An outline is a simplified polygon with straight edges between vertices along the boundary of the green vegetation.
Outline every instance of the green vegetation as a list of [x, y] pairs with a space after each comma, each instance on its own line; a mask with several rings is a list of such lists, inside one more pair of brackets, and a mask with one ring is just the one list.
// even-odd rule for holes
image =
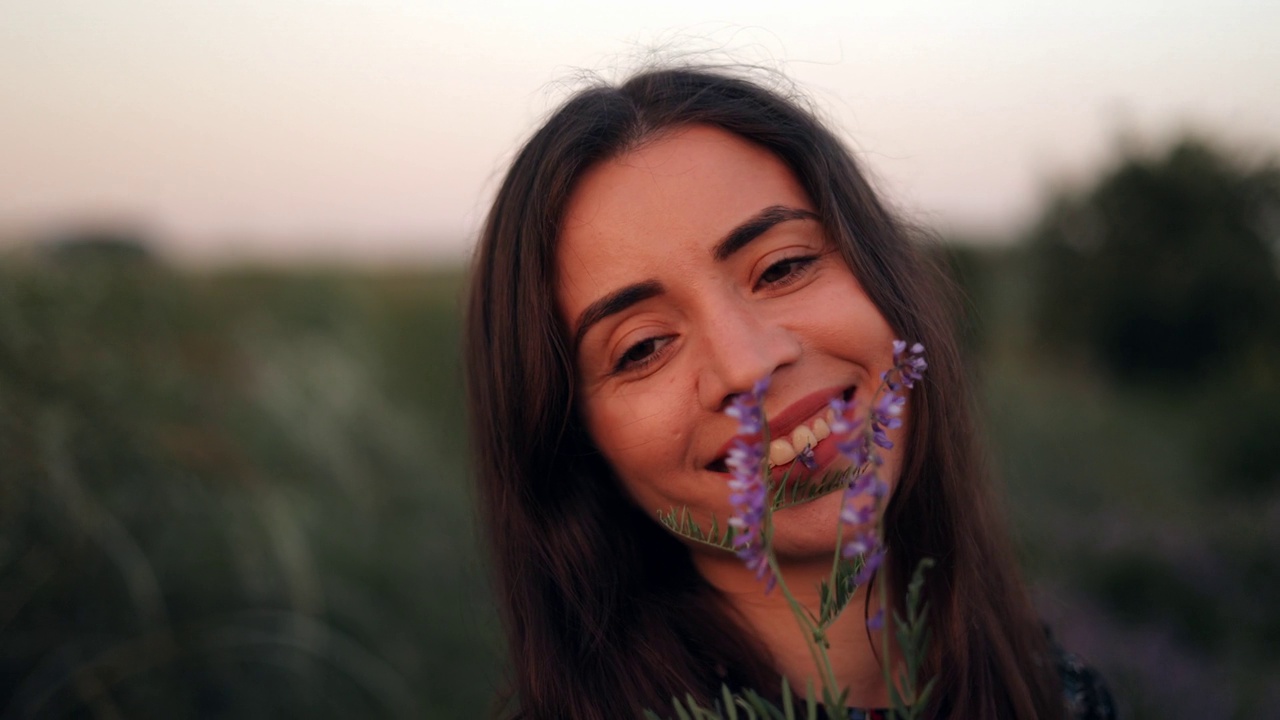
[[[1006, 491], [1008, 512], [1039, 610], [1064, 646], [1103, 670], [1127, 718], [1270, 718], [1280, 709], [1280, 696], [1273, 681], [1280, 666], [1280, 540], [1280, 467], [1263, 456], [1233, 457], [1234, 449], [1280, 435], [1280, 422], [1258, 411], [1246, 427], [1238, 419], [1267, 388], [1236, 377], [1216, 377], [1172, 388], [1117, 381], [1095, 367], [1043, 347], [1030, 316], [1034, 256], [1024, 248], [966, 254], [988, 283], [972, 294], [979, 323], [974, 343], [980, 395], [997, 476]], [[1256, 476], [1233, 468], [1251, 464], [1261, 471]]]
[[[265, 271], [178, 272], [117, 242], [108, 253], [73, 244], [47, 254], [0, 256], [0, 717], [453, 718], [482, 716], [493, 700], [501, 672], [498, 635], [467, 485], [458, 342], [460, 277], [450, 272]], [[1105, 233], [1082, 245], [1055, 241], [1055, 223], [1092, 201], [1129, 218], [1117, 196], [1168, 187], [1166, 171], [1210, 178], [1227, 166], [1202, 149], [1169, 160], [1128, 159], [1109, 182], [1058, 203], [1037, 230], [1040, 239], [1007, 249], [949, 249], [972, 311], [967, 334], [998, 475], [1008, 492], [1009, 513], [1040, 610], [1063, 644], [1103, 670], [1128, 718], [1261, 718], [1280, 715], [1280, 444], [1280, 350], [1264, 302], [1277, 269], [1274, 226], [1268, 262], [1246, 249], [1248, 299], [1227, 289], [1236, 271], [1220, 272], [1204, 296], [1230, 305], [1211, 317], [1231, 325], [1209, 355], [1193, 330], [1160, 334], [1164, 353], [1196, 349], [1194, 363], [1145, 374], [1153, 355], [1113, 348], [1100, 308], [1136, 297], [1125, 322], [1141, 324], [1179, 302], [1174, 296], [1206, 264], [1204, 259], [1161, 264], [1161, 289], [1105, 296], [1044, 275], [1079, 262], [1050, 254], [1105, 250]], [[1119, 283], [1147, 281], [1142, 259], [1171, 251], [1158, 232], [1136, 228], [1125, 231], [1142, 250], [1118, 249]], [[1184, 217], [1177, 227], [1237, 227], [1230, 223]], [[1221, 249], [1223, 242], [1188, 242], [1178, 247]], [[1230, 321], [1248, 306], [1248, 326]], [[1195, 204], [1177, 195], [1178, 213]]]
[[1280, 667], [1280, 486], [1280, 202], [1280, 165], [1236, 160], [1203, 140], [1192, 138], [1157, 153], [1124, 156], [1092, 186], [1059, 196], [1021, 245], [1001, 250], [951, 249], [953, 266], [973, 305], [969, 344], [975, 358], [998, 472], [1008, 488], [1010, 512], [1041, 611], [1065, 645], [1103, 668], [1129, 718], [1272, 717], [1280, 713], [1280, 691], [1273, 681]]
[[191, 277], [149, 264], [57, 261], [0, 265], [0, 650], [0, 717], [467, 717], [491, 701], [497, 666], [495, 624], [476, 544], [465, 477], [457, 348], [457, 275], [420, 273], [397, 276], [246, 272]]
[[1062, 195], [1045, 214], [1029, 238], [1037, 261], [1038, 337], [1058, 351], [1081, 351], [1115, 376], [1128, 382], [1178, 384], [1248, 369], [1237, 366], [1275, 358], [1270, 351], [1280, 343], [1280, 273], [1276, 272], [1280, 237], [1280, 164], [1254, 166], [1230, 157], [1201, 139], [1186, 139], [1158, 156], [1132, 154], [1088, 191]]

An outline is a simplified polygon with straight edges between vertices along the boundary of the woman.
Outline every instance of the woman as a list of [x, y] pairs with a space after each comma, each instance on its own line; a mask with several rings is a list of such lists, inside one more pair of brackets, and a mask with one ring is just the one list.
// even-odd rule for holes
[[[762, 377], [772, 382], [763, 403], [772, 429], [810, 439], [820, 472], [843, 462], [820, 438], [823, 408], [833, 397], [870, 402], [898, 337], [928, 348], [929, 376], [912, 394], [907, 421], [883, 469], [892, 492], [881, 517], [889, 553], [875, 581], [887, 583], [889, 603], [901, 608], [906, 580], [923, 557], [937, 561], [925, 585], [934, 640], [923, 671], [938, 682], [929, 715], [959, 718], [1062, 718], [1062, 684], [987, 491], [940, 275], [872, 189], [841, 142], [795, 101], [730, 73], [668, 68], [581, 92], [553, 114], [520, 151], [498, 192], [474, 261], [465, 344], [474, 459], [512, 664], [512, 690], [521, 715], [530, 718], [633, 718], [645, 707], [666, 713], [672, 697], [712, 698], [723, 685], [775, 693], [783, 676], [797, 688], [819, 677], [788, 607], [731, 554], [677, 537], [656, 522], [657, 512], [684, 506], [702, 523], [730, 512], [724, 457], [735, 426], [723, 410]], [[776, 512], [774, 544], [785, 577], [804, 602], [816, 606], [816, 583], [830, 568], [841, 493]], [[831, 664], [855, 707], [876, 708], [889, 704], [880, 663], [892, 657], [863, 626], [879, 595], [861, 588], [831, 633]], [[772, 447], [774, 465], [786, 463], [787, 447]]]

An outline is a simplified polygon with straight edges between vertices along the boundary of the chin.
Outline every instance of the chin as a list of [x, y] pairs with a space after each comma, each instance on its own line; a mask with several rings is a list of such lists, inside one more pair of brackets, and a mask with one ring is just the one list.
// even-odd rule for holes
[[774, 535], [773, 544], [779, 560], [794, 562], [820, 559], [829, 564], [836, 547], [837, 533], [843, 496], [842, 492], [836, 491], [806, 503], [773, 512]]

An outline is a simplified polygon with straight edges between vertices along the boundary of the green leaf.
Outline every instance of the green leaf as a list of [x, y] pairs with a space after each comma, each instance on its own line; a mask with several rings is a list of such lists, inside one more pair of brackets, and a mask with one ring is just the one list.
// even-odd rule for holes
[[934, 565], [933, 559], [925, 558], [916, 566], [909, 584], [906, 600], [906, 618], [894, 611], [893, 618], [896, 638], [902, 650], [906, 667], [900, 679], [900, 689], [898, 682], [891, 683], [889, 689], [894, 709], [907, 718], [918, 718], [926, 709], [929, 696], [935, 684], [936, 678], [932, 678], [921, 690], [919, 673], [927, 653], [930, 637], [927, 621], [929, 605], [923, 598], [924, 572]]
[[922, 708], [927, 707], [930, 696], [935, 688], [938, 677], [935, 677], [930, 679], [921, 692], [917, 700], [917, 705]]
[[888, 688], [890, 699], [890, 704], [894, 712], [901, 711], [905, 714], [907, 705], [898, 690], [896, 684], [890, 684]]
[[732, 552], [735, 532], [733, 527], [726, 524], [722, 528], [716, 516], [712, 513], [710, 529], [704, 531], [687, 507], [682, 506], [678, 508], [674, 507], [666, 511], [659, 510], [657, 514], [659, 522], [672, 532], [693, 541], [724, 550]]
[[783, 709], [786, 720], [795, 720], [795, 713], [794, 702], [787, 678], [784, 676], [782, 682], [782, 695]]
[[698, 720], [724, 720], [722, 713], [717, 705], [710, 708], [704, 708], [699, 705], [694, 705], [694, 710]]
[[747, 703], [756, 717], [764, 718], [766, 720], [789, 720], [776, 707], [762, 697], [755, 690], [747, 689], [745, 693]]
[[784, 481], [778, 484], [773, 493], [772, 497], [771, 510], [776, 510], [806, 503], [847, 486], [852, 469], [845, 469], [826, 472], [821, 478], [811, 478], [807, 480], [788, 483], [784, 476]]
[[710, 708], [703, 707], [691, 693], [686, 695], [686, 701], [690, 710], [693, 714], [695, 720], [722, 720], [722, 716], [718, 709], [714, 707]]
[[907, 605], [909, 609], [918, 607], [920, 602], [920, 595], [924, 581], [924, 572], [929, 569], [935, 564], [933, 559], [925, 557], [921, 560], [915, 569], [908, 587], [908, 592]]
[[852, 562], [842, 561], [838, 564], [835, 576], [835, 588], [831, 587], [826, 577], [822, 580], [819, 587], [820, 607], [819, 617], [817, 623], [820, 629], [826, 629], [836, 620], [846, 607], [857, 588], [853, 581], [862, 563], [861, 557]]
[[836, 695], [834, 705], [837, 707], [846, 707], [848, 703], [849, 689], [847, 688], [841, 688], [839, 693]]
[[[682, 506], [658, 511], [657, 516], [660, 523], [670, 531], [686, 539], [730, 552], [734, 551], [733, 544], [736, 529], [726, 523], [722, 525], [713, 513], [710, 528], [704, 529], [694, 518], [688, 507]], [[821, 479], [792, 483], [780, 482], [772, 494], [771, 509], [775, 510], [805, 503], [841, 488], [847, 484], [848, 470], [828, 472]]]
[[725, 703], [725, 709], [728, 715], [727, 720], [737, 720], [738, 716], [737, 711], [737, 705], [734, 697], [727, 685], [722, 685], [722, 696]]

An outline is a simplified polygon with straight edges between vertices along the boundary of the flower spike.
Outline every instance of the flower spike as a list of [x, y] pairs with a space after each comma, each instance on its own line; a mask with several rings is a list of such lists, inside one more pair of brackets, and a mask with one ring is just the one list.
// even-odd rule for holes
[[735, 395], [725, 413], [738, 420], [738, 434], [729, 451], [726, 463], [731, 475], [728, 485], [733, 512], [727, 523], [735, 529], [733, 548], [748, 569], [753, 571], [758, 579], [766, 581], [766, 594], [773, 588], [775, 581], [768, 560], [764, 529], [768, 492], [765, 474], [763, 436], [763, 398], [770, 382], [767, 376], [754, 384], [750, 392]]
[[[887, 549], [882, 540], [882, 531], [875, 523], [889, 490], [887, 483], [878, 474], [884, 460], [879, 451], [893, 449], [894, 443], [889, 439], [888, 431], [902, 427], [907, 392], [919, 382], [928, 366], [923, 356], [923, 344], [894, 340], [893, 345], [893, 367], [880, 374], [883, 385], [865, 419], [854, 417], [855, 403], [836, 398], [830, 404], [835, 417], [831, 424], [832, 432], [847, 435], [837, 445], [838, 450], [853, 464], [854, 472], [845, 490], [840, 520], [851, 530], [840, 552], [846, 558], [862, 558], [862, 566], [853, 580], [856, 585], [862, 585], [870, 581], [883, 562]], [[872, 618], [878, 625], [883, 618]]]

